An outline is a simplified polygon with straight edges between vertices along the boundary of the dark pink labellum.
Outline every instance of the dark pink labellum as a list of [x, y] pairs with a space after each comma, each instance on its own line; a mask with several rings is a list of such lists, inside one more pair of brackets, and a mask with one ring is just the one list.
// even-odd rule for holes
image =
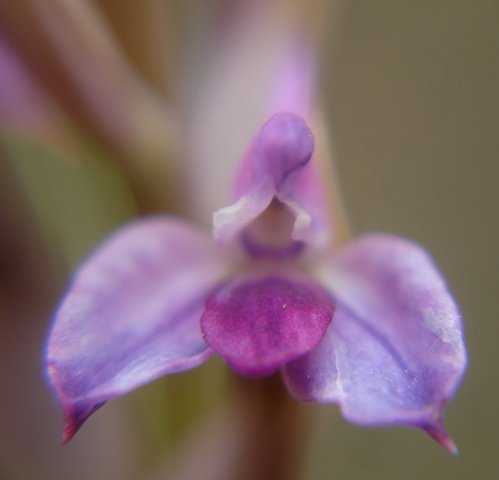
[[201, 320], [201, 327], [207, 343], [241, 374], [252, 377], [264, 376], [272, 373], [289, 361], [297, 358], [311, 350], [323, 337], [333, 315], [334, 305], [328, 294], [317, 285], [309, 281], [275, 277], [266, 277], [239, 283], [231, 284], [217, 291], [208, 298]]

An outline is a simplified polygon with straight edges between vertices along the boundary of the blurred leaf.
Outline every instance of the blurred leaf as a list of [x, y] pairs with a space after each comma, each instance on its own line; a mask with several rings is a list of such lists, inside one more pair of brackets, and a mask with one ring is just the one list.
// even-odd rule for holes
[[82, 142], [81, 155], [82, 162], [69, 161], [60, 151], [51, 150], [48, 146], [27, 138], [3, 137], [3, 141], [8, 160], [12, 165], [49, 243], [60, 249], [69, 266], [75, 266], [102, 237], [116, 226], [134, 215], [134, 208], [131, 191], [122, 173], [111, 165], [100, 151], [94, 146]]

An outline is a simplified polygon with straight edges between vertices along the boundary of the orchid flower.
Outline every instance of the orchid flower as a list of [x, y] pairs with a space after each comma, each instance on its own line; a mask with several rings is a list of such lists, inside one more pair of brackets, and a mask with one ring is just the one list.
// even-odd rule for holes
[[466, 363], [459, 311], [441, 276], [428, 254], [413, 242], [385, 234], [368, 234], [339, 249], [333, 248], [333, 233], [328, 221], [327, 206], [314, 155], [314, 136], [305, 119], [294, 113], [284, 111], [271, 113], [249, 146], [236, 176], [233, 203], [214, 212], [213, 235], [196, 225], [172, 216], [156, 216], [133, 221], [114, 234], [82, 264], [56, 313], [47, 347], [47, 373], [65, 411], [64, 441], [68, 441], [88, 417], [104, 403], [163, 376], [192, 369], [218, 354], [234, 372], [255, 379], [280, 372], [291, 395], [298, 400], [337, 403], [348, 420], [363, 425], [403, 424], [422, 428], [451, 452], [457, 451], [442, 422], [442, 409], [455, 392]]
[[[248, 146], [233, 182], [233, 199], [213, 214], [213, 234], [201, 226], [173, 216], [152, 216], [133, 221], [112, 235], [81, 265], [56, 312], [47, 344], [46, 359], [48, 377], [66, 414], [63, 439], [68, 442], [90, 415], [108, 401], [161, 377], [192, 369], [217, 354], [238, 374], [254, 379], [280, 373], [291, 396], [298, 400], [337, 403], [348, 420], [363, 425], [403, 424], [422, 428], [452, 452], [456, 448], [442, 425], [442, 409], [455, 392], [466, 363], [459, 312], [450, 293], [428, 254], [412, 242], [388, 235], [367, 235], [338, 248], [336, 225], [329, 212], [328, 189], [319, 170], [318, 146], [321, 135], [311, 109], [313, 63], [302, 47], [279, 65], [280, 50], [287, 50], [289, 36], [277, 34], [254, 46], [262, 31], [277, 32], [279, 25], [276, 21], [267, 28], [248, 29], [248, 43], [260, 62], [250, 73], [264, 76], [275, 67], [277, 74], [256, 83], [270, 86], [263, 113], [267, 118]], [[233, 137], [224, 126], [222, 134], [214, 136], [207, 126], [222, 124], [211, 106], [227, 109], [228, 86], [238, 85], [236, 61], [252, 66], [240, 45], [225, 41], [220, 69], [217, 63], [213, 83], [223, 98], [216, 97], [213, 88], [204, 88], [213, 103], [197, 101], [198, 121], [205, 135], [193, 135], [196, 157], [203, 155], [204, 171], [198, 162], [187, 166], [190, 197], [215, 199], [225, 192], [216, 178], [226, 179], [231, 170], [217, 147], [220, 140], [228, 144]], [[133, 77], [123, 87], [137, 95], [113, 96], [120, 110], [104, 111], [94, 89], [95, 79], [84, 71], [78, 86], [95, 121], [111, 126], [106, 135], [119, 143], [133, 121], [148, 130], [151, 122], [135, 121], [135, 115], [118, 115], [124, 109], [133, 111], [137, 102], [142, 105], [140, 118], [165, 119], [165, 113], [142, 82]], [[66, 17], [41, 15], [65, 63], [79, 68], [78, 43], [58, 43], [60, 22]], [[113, 48], [105, 49], [114, 73], [127, 71]], [[133, 143], [144, 136], [124, 136], [132, 150], [144, 150]], [[153, 138], [162, 138], [161, 122], [154, 120]], [[205, 205], [194, 202], [203, 223]], [[261, 101], [248, 94], [249, 102], [258, 110]], [[248, 122], [247, 110], [238, 122], [238, 132], [245, 130], [239, 122]], [[255, 82], [254, 76], [243, 72], [247, 81]], [[85, 23], [72, 23], [84, 32]], [[224, 114], [233, 124], [233, 115]]]

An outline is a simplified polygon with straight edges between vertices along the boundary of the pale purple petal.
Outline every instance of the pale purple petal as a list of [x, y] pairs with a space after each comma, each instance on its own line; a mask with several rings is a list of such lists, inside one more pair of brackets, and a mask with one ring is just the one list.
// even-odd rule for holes
[[[315, 92], [316, 88], [317, 63], [314, 52], [308, 42], [294, 40], [287, 55], [283, 55], [278, 65], [273, 86], [270, 90], [271, 94], [267, 102], [268, 107], [267, 114], [271, 115], [276, 112], [289, 112], [300, 116], [310, 127], [316, 139], [322, 133], [319, 128], [320, 122], [318, 118]], [[279, 193], [278, 199], [289, 206], [296, 217], [293, 239], [318, 246], [325, 246], [332, 238], [332, 226], [329, 219], [328, 200], [324, 187], [324, 180], [321, 175], [319, 162], [327, 162], [330, 169], [331, 158], [322, 158], [325, 153], [320, 141], [316, 143], [310, 164], [284, 188]]]
[[427, 254], [417, 245], [395, 237], [379, 235], [372, 235], [361, 238], [342, 251], [324, 278], [333, 292], [337, 308], [334, 319], [324, 339], [314, 351], [286, 367], [285, 376], [287, 384], [293, 395], [300, 399], [339, 403], [346, 418], [359, 424], [372, 425], [402, 423], [423, 428], [452, 452], [455, 448], [451, 440], [446, 434], [441, 419], [442, 409], [457, 388], [466, 364], [466, 358], [459, 312], [442, 278]]
[[205, 299], [217, 283], [227, 274], [228, 264], [213, 244], [208, 234], [187, 223], [167, 217], [153, 217], [131, 223], [115, 234], [94, 253], [81, 267], [57, 312], [48, 342], [47, 359], [49, 377], [63, 405], [66, 416], [65, 440], [69, 439], [89, 415], [104, 402], [164, 375], [193, 368], [207, 359], [212, 353], [202, 338], [199, 322]]
[[265, 102], [266, 108], [265, 115], [270, 115], [276, 112], [283, 111], [293, 113], [302, 117], [306, 120], [310, 120], [314, 105], [316, 87], [317, 65], [315, 54], [310, 43], [302, 39], [295, 38], [289, 40], [284, 54], [275, 61], [275, 73], [269, 86], [268, 97]]
[[294, 114], [283, 112], [272, 115], [263, 126], [251, 145], [242, 163], [239, 175], [236, 180], [236, 202], [215, 212], [214, 217], [214, 237], [225, 242], [234, 237], [264, 212], [274, 199], [284, 204], [292, 211], [295, 218], [294, 224], [290, 237], [295, 241], [324, 243], [327, 235], [324, 234], [325, 221], [323, 217], [325, 199], [315, 170], [309, 163], [313, 153], [314, 141], [312, 133], [302, 118]]
[[317, 247], [324, 247], [329, 246], [333, 236], [332, 226], [328, 217], [328, 200], [325, 194], [323, 181], [320, 178], [318, 169], [313, 156], [311, 164], [306, 168], [282, 189], [277, 198], [290, 208], [293, 212], [296, 218], [292, 235], [293, 240], [304, 242]]
[[274, 190], [271, 182], [267, 180], [255, 186], [253, 190], [242, 196], [234, 203], [226, 207], [216, 211], [213, 216], [213, 235], [215, 239], [225, 242], [233, 238], [238, 234], [242, 232], [244, 228], [262, 214], [272, 201], [274, 194]]
[[[255, 18], [246, 18], [225, 37], [222, 32], [219, 54], [208, 63], [213, 70], [203, 81], [204, 87], [208, 83], [211, 87], [198, 90], [192, 97], [196, 100], [189, 110], [199, 112], [189, 123], [192, 138], [197, 140], [190, 144], [192, 163], [186, 176], [196, 192], [196, 198], [203, 198], [202, 206], [189, 197], [186, 201], [200, 221], [204, 221], [202, 213], [214, 205], [219, 208], [214, 217], [214, 237], [222, 242], [231, 240], [264, 211], [274, 196], [286, 204], [296, 216], [296, 223], [292, 235], [293, 240], [323, 245], [330, 239], [330, 225], [326, 197], [316, 166], [308, 165], [293, 181], [289, 181], [276, 191], [275, 185], [255, 168], [253, 154], [257, 141], [248, 148], [248, 141], [255, 133], [264, 118], [272, 120], [275, 115], [281, 113], [300, 118], [314, 128], [316, 121], [316, 60], [310, 39], [298, 34], [285, 23], [272, 21], [267, 13], [254, 22]], [[200, 160], [216, 173], [213, 182], [205, 182], [204, 169], [199, 167]], [[220, 209], [220, 205], [224, 205], [232, 191], [231, 206]], [[209, 91], [207, 98], [198, 98], [198, 91]], [[237, 132], [232, 128], [235, 117], [238, 123]], [[242, 166], [234, 169], [242, 155]], [[236, 184], [233, 189], [228, 189], [231, 183]], [[329, 159], [320, 159], [329, 164]], [[238, 173], [234, 182], [234, 171]]]
[[322, 288], [308, 280], [272, 276], [230, 283], [213, 293], [208, 299], [201, 320], [202, 331], [208, 344], [228, 362], [235, 370], [246, 376], [257, 377], [271, 374], [285, 363], [300, 356], [309, 351], [321, 340], [333, 315], [334, 305], [330, 297]]
[[[202, 48], [202, 56], [188, 63], [183, 75], [183, 83], [186, 87], [187, 116], [185, 126], [188, 132], [188, 160], [184, 165], [188, 186], [184, 200], [190, 209], [190, 214], [203, 223], [218, 208], [227, 204], [228, 199], [234, 201], [233, 181], [241, 157], [247, 150], [249, 141], [258, 131], [264, 120], [274, 113], [282, 111], [294, 113], [308, 120], [306, 112], [313, 101], [310, 95], [314, 93], [315, 64], [310, 43], [304, 35], [298, 35], [293, 24], [280, 21], [280, 11], [262, 4], [245, 7], [242, 16], [214, 28], [216, 43], [205, 42], [195, 48], [198, 54]], [[206, 167], [216, 174], [206, 183]], [[191, 192], [196, 192], [195, 199]]]
[[286, 113], [279, 113], [269, 118], [253, 141], [241, 165], [241, 169], [235, 184], [237, 200], [234, 204], [216, 211], [214, 215], [214, 227], [213, 234], [216, 239], [227, 240], [232, 238], [257, 217], [269, 206], [273, 198], [286, 188], [289, 183], [309, 162], [313, 152], [314, 144], [313, 136], [306, 124], [301, 118], [295, 115]]

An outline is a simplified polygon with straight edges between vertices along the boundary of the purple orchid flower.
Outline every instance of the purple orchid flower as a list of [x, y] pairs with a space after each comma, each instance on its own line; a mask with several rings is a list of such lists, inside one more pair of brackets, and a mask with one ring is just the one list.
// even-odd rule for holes
[[109, 400], [165, 375], [192, 369], [218, 353], [234, 371], [254, 379], [280, 371], [290, 394], [298, 400], [337, 403], [348, 420], [363, 425], [403, 424], [422, 428], [451, 452], [457, 451], [441, 420], [443, 406], [453, 396], [466, 364], [459, 310], [429, 255], [416, 244], [394, 236], [379, 234], [365, 235], [335, 252], [319, 175], [313, 160], [314, 138], [303, 118], [291, 113], [277, 113], [269, 117], [249, 147], [237, 177], [234, 203], [214, 213], [214, 239], [205, 231], [185, 221], [169, 216], [146, 218], [131, 223], [114, 234], [81, 266], [56, 314], [47, 349], [48, 375], [62, 404], [66, 419], [63, 441], [68, 441], [92, 412]]

